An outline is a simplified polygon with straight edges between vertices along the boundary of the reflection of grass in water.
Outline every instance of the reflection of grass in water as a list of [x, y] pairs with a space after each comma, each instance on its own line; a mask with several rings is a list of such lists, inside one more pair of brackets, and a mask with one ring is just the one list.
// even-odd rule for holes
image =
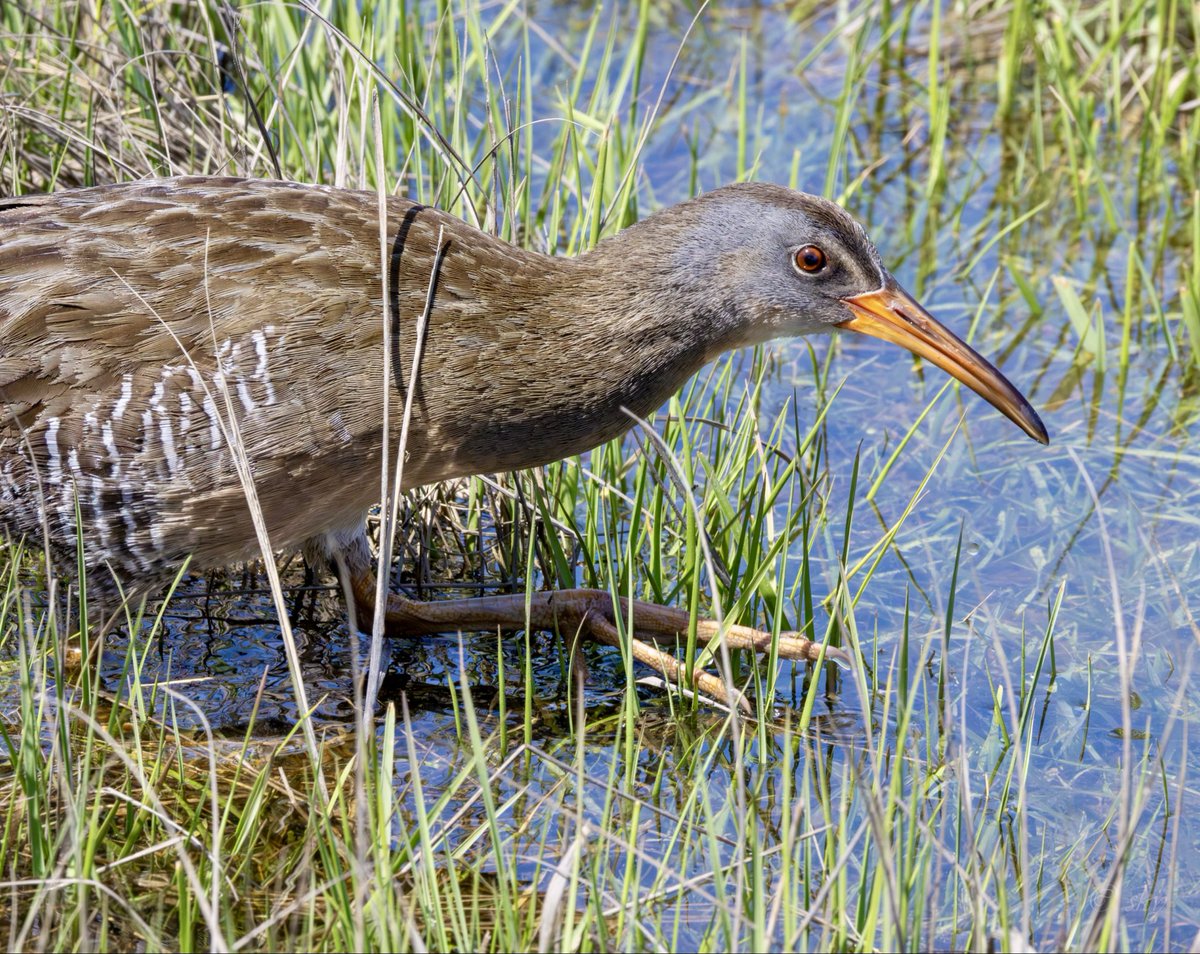
[[[410, 730], [402, 707], [389, 708], [378, 737], [321, 739], [313, 761], [297, 738], [225, 742], [191, 730], [183, 692], [142, 678], [152, 640], [133, 642], [118, 697], [90, 665], [64, 671], [70, 624], [35, 610], [11, 555], [0, 628], [25, 677], [4, 731], [10, 757], [1, 848], [15, 941], [52, 946], [246, 946], [495, 948], [600, 946], [900, 947], [1038, 943], [1083, 948], [1169, 942], [1171, 904], [1182, 928], [1194, 923], [1179, 806], [1187, 775], [1142, 746], [1129, 700], [1131, 645], [1119, 645], [1119, 744], [1097, 739], [1089, 659], [1086, 698], [1065, 703], [1083, 727], [1052, 718], [1062, 589], [1056, 582], [1036, 654], [1000, 644], [1019, 624], [981, 616], [963, 639], [956, 576], [971, 569], [947, 517], [927, 559], [955, 570], [943, 592], [924, 592], [902, 518], [938, 502], [917, 492], [933, 461], [905, 453], [926, 422], [906, 407], [898, 447], [865, 448], [850, 479], [821, 417], [765, 407], [764, 380], [782, 371], [758, 357], [723, 361], [696, 380], [656, 423], [684, 473], [677, 482], [659, 453], [622, 442], [505, 485], [519, 493], [492, 497], [480, 481], [423, 521], [447, 564], [493, 569], [502, 580], [576, 580], [708, 611], [714, 597], [730, 619], [794, 626], [868, 652], [862, 676], [839, 682], [738, 658], [735, 673], [754, 682], [761, 720], [737, 725], [656, 693], [568, 711], [576, 734], [545, 737], [528, 653], [525, 673], [501, 673], [495, 704], [448, 685], [457, 745]], [[1162, 403], [1185, 426], [1194, 382], [1171, 364], [1165, 385], [1129, 396], [1137, 350], [1195, 355], [1193, 306], [1200, 279], [1194, 12], [1179, 4], [1038, 9], [1016, 0], [960, 21], [956, 12], [897, 6], [894, 21], [815, 18], [803, 66], [848, 63], [825, 106], [832, 127], [826, 185], [879, 227], [888, 259], [909, 261], [916, 289], [927, 295], [961, 284], [976, 297], [971, 331], [1007, 359], [1042, 360], [1036, 393], [1069, 402], [1079, 385], [1116, 424], [1095, 438], [1128, 445], [1146, 419], [1125, 423], [1126, 409]], [[647, 44], [662, 11], [646, 3], [628, 22], [601, 9], [573, 37], [542, 40], [510, 11], [486, 23], [458, 7], [418, 28], [398, 5], [340, 4], [332, 27], [279, 5], [244, 8], [235, 25], [211, 5], [151, 10], [136, 22], [122, 6], [103, 7], [101, 24], [58, 5], [33, 20], [10, 4], [0, 14], [3, 29], [24, 36], [5, 75], [5, 180], [29, 188], [75, 185], [154, 172], [231, 172], [372, 185], [378, 147], [388, 181], [527, 244], [569, 251], [584, 247], [640, 215], [637, 152], [659, 88], [645, 78]], [[767, 152], [747, 39], [734, 81], [738, 172], [759, 168]], [[898, 561], [922, 609], [892, 613], [899, 630], [875, 633], [861, 606], [881, 584], [884, 558]], [[536, 128], [534, 61], [560, 42], [573, 62], [555, 124]], [[709, 89], [672, 86], [649, 142], [721, 99]], [[996, 634], [983, 685], [964, 686], [975, 631]], [[1036, 772], [1073, 773], [1060, 806], [1029, 799]], [[829, 348], [793, 377], [825, 399], [832, 394]], [[1087, 772], [1067, 746], [1110, 752], [1118, 773]], [[497, 68], [485, 41], [502, 36], [525, 51]], [[376, 62], [411, 99], [377, 85]], [[380, 131], [371, 125], [374, 90], [381, 89]], [[1135, 642], [1143, 611], [1135, 608], [1125, 640]], [[859, 493], [882, 527], [868, 532]], [[781, 726], [773, 698], [796, 707]]]

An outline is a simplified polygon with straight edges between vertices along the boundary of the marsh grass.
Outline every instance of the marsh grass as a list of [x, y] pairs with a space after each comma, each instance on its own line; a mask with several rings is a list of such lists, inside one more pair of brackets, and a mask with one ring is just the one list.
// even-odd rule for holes
[[[88, 629], [85, 592], [47, 576], [34, 540], [6, 545], [0, 622], [11, 689], [0, 726], [0, 903], [10, 948], [346, 949], [877, 948], [1116, 948], [1187, 944], [1196, 895], [1182, 887], [1178, 812], [1188, 775], [1163, 756], [1187, 722], [1141, 742], [1131, 700], [1145, 606], [1129, 609], [1112, 559], [1105, 570], [1118, 623], [1119, 781], [1110, 813], [1073, 827], [1028, 798], [1030, 775], [1060, 674], [1056, 650], [1071, 582], [1058, 578], [1025, 615], [1019, 645], [1006, 645], [984, 609], [957, 606], [965, 521], [941, 522], [938, 537], [914, 543], [906, 532], [959, 433], [954, 388], [930, 389], [925, 405], [883, 421], [890, 438], [846, 455], [824, 418], [849, 382], [832, 374], [835, 349], [809, 347], [788, 365], [762, 353], [730, 357], [703, 371], [644, 431], [540, 472], [423, 490], [401, 504], [399, 565], [420, 581], [431, 566], [474, 586], [589, 585], [805, 634], [861, 652], [865, 665], [850, 675], [735, 657], [729, 674], [752, 685], [756, 717], [743, 720], [639, 683], [631, 661], [590, 653], [587, 680], [563, 647], [557, 697], [534, 677], [538, 644], [526, 634], [519, 667], [498, 666], [496, 692], [483, 694], [469, 676], [480, 642], [450, 641], [444, 700], [455, 730], [452, 743], [417, 730], [407, 696], [384, 696], [375, 723], [337, 723], [297, 707], [290, 731], [261, 730], [257, 700], [232, 732], [214, 724], [161, 657], [164, 616], [154, 607], [130, 607], [122, 640]], [[585, 249], [671, 196], [756, 171], [790, 126], [752, 99], [757, 61], [741, 14], [705, 7], [695, 30], [657, 3], [595, 7], [562, 39], [513, 4], [95, 5], [60, 2], [0, 6], [0, 151], [5, 191], [64, 188], [158, 173], [266, 175], [406, 192], [528, 246], [563, 254]], [[887, 250], [925, 294], [952, 280], [979, 292], [970, 330], [1000, 356], [1038, 355], [1030, 375], [1054, 405], [1081, 389], [1116, 394], [1116, 446], [1133, 441], [1123, 408], [1162, 405], [1183, 427], [1194, 413], [1194, 372], [1171, 373], [1173, 395], [1128, 374], [1138, 350], [1160, 350], [1173, 372], [1200, 361], [1196, 9], [1173, 1], [1083, 4], [1007, 1], [972, 5], [884, 4], [791, 13], [809, 38], [796, 66], [821, 120], [790, 158], [793, 182], [839, 197], [869, 221], [891, 223]], [[885, 574], [904, 578], [905, 605], [888, 633], [864, 606]], [[693, 52], [724, 28], [746, 29], [730, 73]], [[659, 141], [679, 134], [689, 143], [687, 162], [660, 178], [647, 173]], [[1036, 253], [1059, 242], [1094, 252], [1097, 264], [1062, 273]], [[985, 684], [964, 685], [978, 642], [990, 643]], [[927, 554], [948, 570], [941, 591], [910, 563]], [[1127, 263], [1119, 295], [1103, 286], [1112, 249]], [[721, 655], [690, 633], [684, 651], [707, 666]], [[1013, 328], [989, 321], [992, 307], [1029, 314]], [[1066, 317], [1055, 341], [1037, 323], [1051, 310]], [[987, 129], [973, 156], [954, 132]], [[964, 211], [991, 176], [986, 209]], [[1074, 458], [1098, 513], [1102, 493]], [[552, 61], [555, 88], [538, 86]]]

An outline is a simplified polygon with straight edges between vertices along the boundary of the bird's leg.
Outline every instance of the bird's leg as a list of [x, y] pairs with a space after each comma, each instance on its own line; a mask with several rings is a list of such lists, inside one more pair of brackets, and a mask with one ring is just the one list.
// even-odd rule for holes
[[[387, 636], [410, 637], [456, 631], [486, 630], [495, 628], [545, 630], [586, 637], [620, 649], [622, 643], [612, 617], [612, 599], [606, 591], [586, 589], [540, 591], [529, 595], [515, 594], [426, 602], [411, 600], [396, 594], [388, 594], [384, 620]], [[674, 657], [635, 637], [629, 641], [632, 655], [677, 684], [687, 685], [686, 667]], [[694, 672], [694, 685], [697, 690], [731, 706], [735, 704], [749, 711], [749, 702], [735, 689], [728, 691], [722, 680], [702, 670]], [[352, 577], [352, 591], [365, 622], [373, 616], [376, 587], [376, 577], [368, 570]], [[669, 609], [635, 601], [635, 615], [639, 606], [657, 609]], [[650, 634], [661, 641], [669, 638], [665, 632]]]
[[[384, 617], [388, 636], [416, 636], [464, 630], [513, 629], [539, 629], [591, 637], [596, 641], [620, 648], [621, 642], [615, 620], [613, 599], [606, 590], [576, 589], [423, 602], [389, 593]], [[687, 685], [687, 667], [671, 655], [651, 645], [648, 641], [674, 643], [686, 637], [691, 617], [687, 611], [648, 602], [619, 598], [620, 613], [628, 620], [632, 609], [633, 632], [630, 647], [633, 656], [677, 684]], [[768, 652], [777, 641], [779, 657], [815, 661], [820, 658], [822, 646], [795, 634], [781, 635], [776, 641], [770, 633], [739, 625], [726, 626], [723, 633], [728, 648]], [[362, 624], [373, 617], [377, 581], [370, 568], [360, 568], [351, 577], [351, 588]], [[694, 688], [728, 705], [750, 709], [746, 698], [735, 689], [727, 689], [724, 681], [701, 669], [693, 673]], [[701, 619], [697, 623], [699, 638], [708, 640], [721, 635], [721, 627], [714, 621]], [[826, 648], [825, 659], [849, 664], [849, 657], [840, 649]]]

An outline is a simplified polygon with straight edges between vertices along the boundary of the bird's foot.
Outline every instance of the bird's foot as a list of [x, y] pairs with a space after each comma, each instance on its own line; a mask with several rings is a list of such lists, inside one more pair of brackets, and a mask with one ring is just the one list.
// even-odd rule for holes
[[[423, 602], [388, 594], [385, 615], [385, 632], [390, 636], [409, 637], [455, 631], [539, 629], [588, 638], [621, 649], [622, 642], [614, 614], [614, 602], [607, 590], [577, 589]], [[753, 711], [748, 699], [726, 680], [701, 669], [691, 667], [651, 643], [677, 643], [687, 635], [692, 618], [686, 610], [642, 601], [619, 598], [619, 609], [623, 619], [633, 621], [629, 647], [634, 658], [654, 669], [676, 684], [693, 689], [730, 707]], [[734, 624], [723, 626], [712, 620], [697, 620], [697, 637], [705, 642], [723, 638], [728, 648], [768, 653], [776, 646], [779, 658], [813, 661], [823, 659], [849, 668], [852, 659], [845, 651], [808, 640], [796, 632], [775, 636], [765, 631]], [[353, 578], [352, 589], [363, 628], [368, 628], [375, 604], [376, 584], [374, 574], [362, 573]]]

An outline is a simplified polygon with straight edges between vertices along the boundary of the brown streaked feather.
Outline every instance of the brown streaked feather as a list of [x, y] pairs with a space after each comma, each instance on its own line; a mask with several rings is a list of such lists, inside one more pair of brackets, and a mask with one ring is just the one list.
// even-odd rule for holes
[[383, 324], [389, 319], [400, 336], [389, 396], [397, 413], [440, 232], [447, 243], [417, 387], [404, 481], [409, 486], [466, 474], [533, 466], [590, 448], [630, 426], [622, 404], [643, 415], [663, 401], [715, 348], [702, 334], [682, 345], [670, 324], [679, 308], [632, 292], [622, 276], [605, 266], [603, 251], [581, 259], [554, 259], [519, 250], [441, 212], [398, 197], [387, 201], [393, 307], [383, 305], [377, 195], [262, 180], [178, 177], [10, 200], [0, 205], [0, 529], [35, 534], [46, 520], [56, 545], [74, 548], [76, 495], [92, 569], [111, 566], [126, 579], [156, 584], [191, 554], [197, 567], [227, 564], [257, 553], [257, 542], [221, 423], [226, 412], [220, 384], [225, 381], [275, 547], [354, 530], [378, 494], [384, 384]]

